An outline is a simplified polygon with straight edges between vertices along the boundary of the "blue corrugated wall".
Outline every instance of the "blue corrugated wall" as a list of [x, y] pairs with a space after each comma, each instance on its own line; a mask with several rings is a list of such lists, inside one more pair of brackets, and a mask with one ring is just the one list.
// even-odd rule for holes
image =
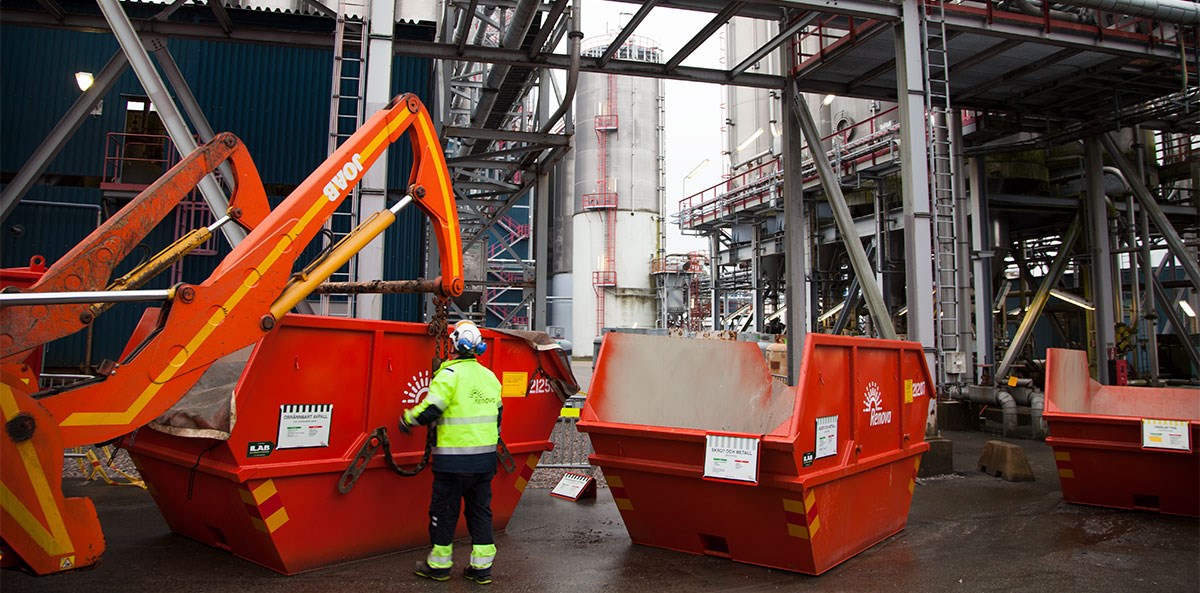
[[[295, 186], [323, 161], [326, 154], [332, 51], [235, 43], [171, 40], [167, 44], [214, 130], [234, 132], [246, 142], [268, 189]], [[4, 25], [0, 27], [0, 71], [6, 88], [0, 107], [0, 173], [14, 174], [80, 93], [73, 78], [76, 71], [98, 72], [119, 47], [112, 35]], [[96, 227], [96, 210], [22, 203], [5, 222], [0, 242], [0, 267], [25, 266], [33, 254], [42, 254], [52, 263]], [[125, 114], [123, 95], [145, 96], [133, 72], [127, 70], [105, 97], [102, 115], [89, 117], [47, 169], [47, 177], [98, 178], [102, 173], [106, 133], [123, 131]], [[385, 234], [386, 276], [390, 279], [407, 279], [419, 276], [424, 262], [425, 222], [419, 210], [408, 208]], [[116, 307], [95, 322], [91, 362], [117, 358], [145, 305], [128, 304]], [[431, 60], [396, 57], [391, 84], [394, 93], [413, 92], [429, 100]], [[101, 191], [94, 187], [37, 185], [24, 200], [101, 204]], [[82, 365], [86, 354], [86, 335], [81, 333], [48, 346], [47, 365], [57, 367]], [[116, 273], [120, 274], [173, 240], [174, 218], [172, 214], [146, 239], [146, 250], [135, 251]], [[384, 319], [416, 320], [421, 318], [420, 299], [412, 294], [384, 297]], [[397, 191], [407, 185], [411, 151], [402, 139], [388, 155], [389, 185]], [[228, 248], [221, 242], [219, 255], [186, 257], [183, 280], [197, 283], [207, 277]], [[165, 288], [170, 279], [164, 274], [146, 288]], [[273, 205], [287, 196], [270, 196]]]

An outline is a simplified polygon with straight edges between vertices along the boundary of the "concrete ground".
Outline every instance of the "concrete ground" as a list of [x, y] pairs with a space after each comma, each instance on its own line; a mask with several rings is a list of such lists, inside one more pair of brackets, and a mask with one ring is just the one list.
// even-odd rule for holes
[[[598, 500], [578, 504], [550, 497], [547, 490], [528, 489], [506, 533], [497, 534], [499, 553], [492, 592], [586, 592], [598, 591], [683, 592], [848, 591], [1049, 591], [1194, 592], [1200, 590], [1200, 523], [1196, 519], [1076, 506], [1062, 502], [1050, 448], [1039, 442], [1012, 440], [1026, 450], [1038, 480], [1017, 484], [972, 471], [984, 441], [997, 437], [980, 433], [948, 433], [955, 444], [955, 462], [960, 474], [926, 480], [917, 486], [907, 529], [817, 578], [631, 544], [609, 491], [601, 488]], [[50, 591], [124, 592], [129, 591], [331, 593], [345, 591], [399, 591], [432, 592], [471, 591], [478, 586], [456, 577], [449, 583], [422, 582], [409, 573], [413, 564], [424, 557], [425, 550], [410, 551], [290, 577], [286, 577], [169, 532], [148, 495], [139, 489], [68, 483], [68, 496], [89, 495], [95, 500], [109, 546], [103, 562], [93, 570], [39, 579], [7, 570], [0, 575], [3, 593]]]

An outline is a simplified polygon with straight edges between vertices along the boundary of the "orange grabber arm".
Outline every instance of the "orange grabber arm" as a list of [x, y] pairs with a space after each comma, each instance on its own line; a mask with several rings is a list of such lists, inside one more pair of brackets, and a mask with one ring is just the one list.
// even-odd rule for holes
[[272, 308], [287, 288], [296, 259], [371, 164], [378, 159], [383, 149], [407, 131], [414, 144], [415, 163], [410, 191], [415, 203], [433, 219], [441, 252], [443, 293], [452, 296], [462, 293], [462, 260], [456, 208], [445, 161], [428, 112], [414, 95], [399, 96], [372, 117], [252, 230], [201, 285], [179, 287], [160, 316], [160, 328], [135, 349], [136, 354], [119, 364], [106, 379], [40, 400], [58, 421], [66, 447], [110, 440], [157, 417], [182, 397], [213, 361], [257, 341], [277, 323]]
[[[193, 190], [202, 178], [229, 158], [235, 174], [235, 190], [227, 213], [228, 219], [250, 229], [265, 216], [269, 208], [258, 172], [243, 143], [233, 134], [223, 133], [189, 154], [51, 266], [35, 284], [22, 292], [30, 293], [100, 291], [108, 285], [114, 269], [147, 234]], [[92, 322], [95, 316], [89, 303], [57, 305], [53, 307], [11, 306], [0, 308], [0, 358], [10, 363], [19, 360], [23, 352], [79, 331]], [[213, 231], [205, 230], [190, 247], [195, 247]], [[137, 282], [121, 286], [123, 290], [137, 288]], [[186, 248], [180, 248], [179, 258], [186, 253]]]

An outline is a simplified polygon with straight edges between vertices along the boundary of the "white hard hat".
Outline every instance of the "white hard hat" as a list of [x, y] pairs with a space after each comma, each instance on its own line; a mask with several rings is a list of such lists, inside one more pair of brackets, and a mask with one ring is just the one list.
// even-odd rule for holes
[[450, 336], [452, 342], [456, 350], [462, 354], [473, 355], [478, 355], [483, 353], [486, 349], [481, 332], [477, 326], [470, 320], [460, 320], [455, 324]]

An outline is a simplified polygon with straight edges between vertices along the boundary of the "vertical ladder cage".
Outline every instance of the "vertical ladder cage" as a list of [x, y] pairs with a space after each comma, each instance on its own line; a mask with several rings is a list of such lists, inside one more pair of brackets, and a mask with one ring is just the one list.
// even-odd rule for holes
[[938, 385], [947, 386], [958, 381], [958, 376], [947, 372], [947, 358], [960, 351], [959, 286], [959, 267], [956, 232], [958, 212], [955, 207], [955, 187], [953, 150], [950, 126], [952, 113], [949, 82], [949, 63], [945, 22], [944, 0], [924, 0], [921, 15], [925, 93], [927, 155], [930, 185], [929, 189], [933, 228], [936, 293], [935, 301], [936, 343], [940, 355], [937, 360]]
[[[331, 154], [361, 126], [364, 118], [365, 73], [369, 6], [369, 0], [339, 0], [336, 18], [328, 144], [328, 154]], [[323, 225], [331, 244], [337, 244], [357, 226], [359, 215], [360, 190], [357, 184], [347, 198]], [[318, 312], [323, 315], [338, 317], [355, 317], [356, 301], [353, 295], [333, 294], [315, 295], [318, 300]], [[329, 282], [352, 282], [356, 280], [357, 255], [330, 276]]]

